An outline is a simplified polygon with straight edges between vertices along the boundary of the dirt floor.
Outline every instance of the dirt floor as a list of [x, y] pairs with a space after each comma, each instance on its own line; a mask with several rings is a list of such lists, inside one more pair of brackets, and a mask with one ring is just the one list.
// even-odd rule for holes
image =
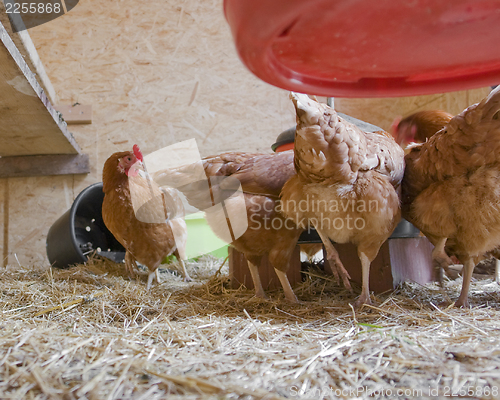
[[462, 280], [447, 281], [444, 293], [435, 285], [406, 284], [391, 294], [376, 296], [374, 306], [355, 312], [349, 304], [355, 298], [317, 270], [310, 270], [296, 292], [302, 303], [293, 306], [284, 300], [282, 291], [270, 292], [270, 301], [255, 300], [250, 290], [228, 290], [227, 264], [221, 267], [223, 259], [205, 258], [188, 264], [188, 269], [195, 282], [184, 283], [177, 273], [162, 270], [163, 283], [146, 293], [144, 282], [131, 280], [124, 275], [123, 266], [97, 260], [66, 270], [57, 270], [45, 267], [11, 267], [0, 276], [1, 303], [0, 322], [0, 399], [161, 399], [225, 399], [448, 398], [452, 397], [500, 398], [500, 287], [490, 278], [473, 281], [470, 296], [474, 307], [470, 310], [448, 308], [442, 303], [457, 298]]

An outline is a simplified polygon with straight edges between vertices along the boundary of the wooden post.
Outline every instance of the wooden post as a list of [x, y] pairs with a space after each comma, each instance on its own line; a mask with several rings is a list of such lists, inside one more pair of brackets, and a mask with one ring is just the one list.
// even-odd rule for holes
[[[244, 255], [231, 246], [228, 248], [229, 256], [229, 272], [232, 288], [238, 289], [242, 284], [248, 289], [253, 289], [254, 287], [247, 261]], [[270, 264], [267, 256], [264, 256], [259, 267], [259, 273], [264, 290], [269, 290], [282, 288], [280, 282], [273, 268]], [[292, 287], [296, 284], [302, 281], [301, 273], [300, 250], [299, 246], [296, 246], [291, 259], [287, 274], [289, 280]]]
[[[379, 293], [394, 289], [398, 285], [404, 281], [412, 281], [422, 284], [437, 281], [437, 274], [432, 265], [431, 255], [433, 247], [426, 237], [417, 237], [415, 238], [392, 238], [387, 240], [382, 246], [377, 256], [371, 264], [370, 273], [370, 290]], [[350, 274], [351, 280], [361, 285], [361, 264], [357, 252], [356, 246], [352, 244], [336, 244], [334, 245], [339, 254], [340, 258], [346, 269]], [[325, 260], [325, 272], [331, 274], [331, 268], [327, 260]], [[327, 252], [323, 249], [325, 257]]]

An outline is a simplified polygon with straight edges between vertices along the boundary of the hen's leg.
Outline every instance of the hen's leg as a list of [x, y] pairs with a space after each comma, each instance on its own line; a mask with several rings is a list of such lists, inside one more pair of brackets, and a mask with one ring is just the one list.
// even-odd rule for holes
[[261, 257], [247, 257], [248, 265], [251, 275], [254, 286], [255, 292], [255, 296], [264, 299], [269, 299], [266, 295], [262, 286], [258, 269], [258, 265], [260, 264]]
[[495, 279], [496, 283], [500, 285], [500, 260], [496, 258], [495, 261]]
[[435, 244], [435, 246], [432, 252], [432, 256], [433, 264], [438, 276], [438, 281], [441, 287], [443, 284], [443, 273], [444, 271], [448, 272], [448, 267], [453, 264], [452, 260], [448, 256], [445, 251], [445, 247], [447, 238], [439, 238]]
[[135, 260], [129, 251], [126, 251], [125, 258], [125, 265], [127, 270], [132, 278], [135, 278], [136, 276], [136, 269], [138, 268]]
[[192, 279], [189, 275], [185, 266], [184, 260], [182, 259], [186, 257], [181, 257], [180, 253], [177, 248], [174, 252], [174, 254], [179, 262], [180, 266], [181, 264], [182, 272], [184, 277], [184, 281], [187, 282], [191, 282], [192, 280]]
[[147, 286], [146, 290], [149, 291], [152, 285], [153, 279], [154, 279], [156, 274], [156, 270], [154, 271], [149, 273], [148, 277]]
[[298, 303], [298, 300], [291, 286], [287, 276], [286, 273], [275, 268], [275, 271], [280, 281], [284, 291], [285, 297], [287, 300], [293, 303]]
[[469, 306], [468, 297], [468, 293], [472, 276], [473, 271], [475, 266], [474, 260], [470, 257], [464, 257], [462, 261], [464, 266], [463, 271], [463, 282], [460, 296], [455, 303], [455, 307], [461, 307], [468, 308]]
[[316, 227], [315, 228], [323, 243], [325, 247], [326, 251], [326, 255], [337, 283], [339, 282], [339, 273], [346, 289], [348, 289], [352, 294], [352, 289], [349, 281], [350, 277], [349, 273], [347, 272], [340, 259], [338, 253], [327, 235]]
[[159, 272], [159, 268], [158, 267], [155, 271], [155, 276], [158, 284], [160, 284], [161, 283], [160, 278]]
[[384, 243], [379, 243], [378, 245], [374, 245], [364, 246], [362, 242], [358, 247], [358, 256], [360, 260], [362, 268], [362, 291], [360, 297], [355, 301], [354, 306], [356, 308], [360, 308], [364, 304], [372, 304], [369, 291], [369, 276], [371, 263], [375, 258], [379, 252], [380, 246]]
[[371, 300], [369, 292], [369, 276], [371, 261], [365, 253], [358, 251], [358, 255], [360, 259], [362, 267], [362, 290], [361, 294], [358, 299], [354, 303], [354, 307], [359, 308], [366, 304], [371, 304]]

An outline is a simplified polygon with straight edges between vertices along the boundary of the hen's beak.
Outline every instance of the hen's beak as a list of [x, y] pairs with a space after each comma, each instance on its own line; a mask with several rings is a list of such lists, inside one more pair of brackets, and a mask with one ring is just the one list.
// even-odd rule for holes
[[127, 176], [132, 177], [134, 177], [138, 175], [140, 170], [143, 169], [143, 163], [140, 161], [138, 160], [133, 164], [131, 166], [126, 173], [127, 173]]

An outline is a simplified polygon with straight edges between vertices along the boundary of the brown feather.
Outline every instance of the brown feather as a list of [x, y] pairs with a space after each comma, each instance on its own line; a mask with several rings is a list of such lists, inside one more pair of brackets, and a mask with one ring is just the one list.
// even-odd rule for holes
[[[441, 238], [448, 239], [446, 245], [450, 252], [458, 256], [461, 261], [467, 264], [472, 259], [496, 248], [500, 243], [500, 157], [500, 89], [491, 92], [489, 96], [479, 103], [471, 106], [450, 120], [444, 129], [432, 136], [426, 143], [413, 147], [406, 157], [406, 169], [402, 187], [403, 193], [403, 216], [416, 226], [435, 243]], [[457, 305], [467, 305], [467, 289], [471, 276], [464, 278], [464, 285]]]

